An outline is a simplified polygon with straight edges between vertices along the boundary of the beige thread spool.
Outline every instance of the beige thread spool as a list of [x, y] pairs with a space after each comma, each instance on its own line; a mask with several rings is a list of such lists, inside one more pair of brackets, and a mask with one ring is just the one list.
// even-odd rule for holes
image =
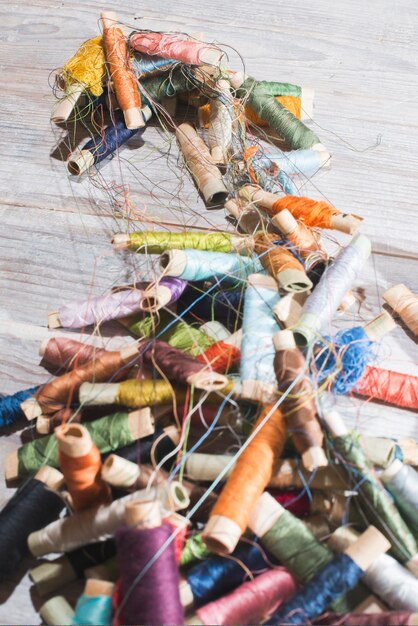
[[202, 194], [206, 202], [210, 204], [222, 204], [226, 199], [228, 192], [223, 181], [221, 173], [217, 167], [208, 149], [193, 127], [187, 123], [183, 123], [176, 128], [176, 137], [186, 162], [187, 166], [196, 182], [199, 190]]
[[49, 626], [71, 626], [73, 623], [74, 611], [66, 599], [62, 596], [55, 596], [43, 604], [39, 610], [40, 615], [45, 623]]
[[229, 81], [224, 78], [220, 78], [216, 84], [216, 89], [222, 97], [213, 98], [210, 103], [210, 116], [208, 134], [208, 141], [212, 158], [215, 163], [225, 163], [227, 159], [229, 147], [232, 139], [232, 117], [233, 113], [232, 100]]
[[418, 295], [414, 294], [403, 284], [398, 284], [387, 290], [383, 295], [385, 302], [391, 307], [394, 312], [398, 314], [407, 327], [411, 330], [414, 335], [418, 335]]

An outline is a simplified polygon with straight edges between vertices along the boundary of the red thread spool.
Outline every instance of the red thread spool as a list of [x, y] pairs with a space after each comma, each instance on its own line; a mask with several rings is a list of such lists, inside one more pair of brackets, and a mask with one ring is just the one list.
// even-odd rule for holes
[[368, 397], [371, 400], [379, 400], [400, 407], [414, 410], [418, 408], [418, 377], [379, 368], [368, 366], [365, 371], [361, 379], [359, 380], [355, 389], [355, 393]]

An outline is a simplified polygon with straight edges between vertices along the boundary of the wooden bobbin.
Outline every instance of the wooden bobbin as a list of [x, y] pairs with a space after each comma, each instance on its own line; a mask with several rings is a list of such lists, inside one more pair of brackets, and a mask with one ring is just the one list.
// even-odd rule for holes
[[260, 230], [265, 230], [270, 233], [273, 230], [271, 222], [262, 216], [259, 210], [253, 207], [241, 207], [238, 203], [236, 199], [230, 199], [225, 204], [225, 208], [229, 216], [237, 221], [237, 228], [240, 232], [253, 234]]
[[86, 581], [83, 593], [87, 596], [91, 597], [102, 596], [107, 596], [111, 597], [113, 593], [114, 588], [114, 584], [111, 582], [99, 579], [90, 578]]
[[62, 596], [55, 596], [43, 604], [39, 610], [40, 615], [47, 626], [71, 626], [73, 623], [74, 611], [66, 599]]
[[80, 97], [85, 90], [85, 86], [81, 83], [75, 83], [71, 85], [68, 85], [65, 90], [65, 94], [57, 103], [53, 108], [51, 116], [51, 121], [58, 125], [66, 122], [70, 116]]
[[140, 469], [137, 463], [132, 462], [119, 456], [116, 454], [110, 454], [103, 464], [101, 470], [102, 479], [111, 486], [121, 488], [128, 488], [134, 485], [140, 474]]
[[273, 308], [273, 313], [282, 324], [287, 328], [294, 326], [300, 318], [303, 306], [308, 296], [308, 292], [300, 292], [298, 293], [289, 293], [282, 297], [280, 299]]
[[214, 162], [206, 145], [198, 135], [191, 125], [187, 123], [183, 123], [178, 126], [176, 130], [176, 137], [178, 141], [186, 162], [194, 178], [199, 189], [207, 203], [212, 204], [222, 204], [226, 199], [228, 192], [223, 181], [221, 173]]
[[393, 311], [398, 314], [407, 327], [412, 331], [414, 335], [418, 335], [418, 295], [413, 294], [404, 284], [398, 284], [385, 291], [383, 298]]
[[29, 571], [29, 575], [36, 588], [39, 595], [42, 596], [48, 595], [57, 589], [66, 585], [77, 579], [77, 575], [66, 555], [52, 561], [47, 561]]
[[138, 500], [125, 504], [125, 520], [128, 526], [137, 526], [143, 528], [153, 528], [161, 526], [162, 521], [160, 509], [160, 502], [156, 499], [150, 499], [146, 500]]
[[375, 342], [379, 341], [382, 337], [396, 328], [396, 324], [390, 314], [383, 310], [380, 314], [366, 324], [363, 328], [370, 340]]
[[285, 511], [284, 507], [273, 498], [268, 492], [264, 492], [260, 497], [252, 511], [248, 525], [251, 531], [258, 537], [263, 537], [276, 523], [281, 516]]
[[344, 552], [357, 564], [359, 568], [365, 571], [374, 563], [379, 556], [385, 553], [391, 548], [391, 544], [381, 532], [375, 526], [370, 526], [367, 530], [361, 534], [357, 540], [346, 548], [345, 548]]
[[186, 268], [187, 264], [187, 255], [185, 251], [181, 250], [169, 250], [160, 255], [159, 260], [159, 265], [161, 270], [165, 276], [180, 277], [184, 272]]
[[50, 489], [57, 491], [63, 486], [65, 481], [64, 476], [58, 469], [45, 465], [44, 465], [35, 474], [34, 478], [41, 482]]

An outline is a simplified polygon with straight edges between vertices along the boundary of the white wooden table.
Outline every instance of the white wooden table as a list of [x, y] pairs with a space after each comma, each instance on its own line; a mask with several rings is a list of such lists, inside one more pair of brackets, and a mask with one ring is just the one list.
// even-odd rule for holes
[[[128, 0], [114, 7], [103, 6], [96, 0], [80, 2], [36, 0], [30, 3], [20, 1], [1, 4], [1, 205], [2, 237], [0, 241], [0, 352], [1, 392], [10, 393], [45, 381], [49, 375], [39, 367], [39, 338], [45, 335], [47, 311], [91, 292], [99, 294], [116, 282], [131, 280], [135, 266], [125, 255], [112, 253], [110, 242], [113, 232], [123, 229], [125, 224], [113, 217], [105, 196], [86, 178], [71, 181], [62, 162], [49, 156], [65, 131], [50, 127], [49, 116], [53, 98], [48, 82], [52, 71], [72, 55], [82, 41], [98, 34], [98, 19], [102, 8], [114, 8], [127, 24], [156, 30], [203, 31], [206, 40], [231, 46], [231, 65], [239, 69], [237, 50], [244, 59], [246, 72], [257, 78], [292, 82], [315, 87], [314, 129], [333, 155], [331, 171], [320, 173], [304, 190], [305, 195], [327, 198], [343, 211], [362, 215], [366, 219], [361, 231], [371, 237], [374, 253], [358, 282], [366, 297], [360, 311], [353, 310], [353, 322], [366, 321], [379, 311], [384, 289], [401, 281], [418, 293], [417, 221], [418, 175], [418, 17], [413, 0], [362, 2], [337, 3], [325, 0], [313, 3], [297, 0], [288, 4], [264, 0], [260, 3], [219, 2], [198, 3], [143, 0], [140, 4]], [[181, 212], [167, 208], [177, 184], [175, 146], [166, 158], [167, 140], [152, 126], [144, 134], [145, 145], [141, 149], [128, 148], [99, 171], [104, 183], [129, 185], [136, 207], [167, 221], [181, 221]], [[411, 412], [350, 400], [337, 401], [348, 420], [362, 431], [391, 436], [418, 436], [418, 416]], [[18, 576], [9, 584], [0, 585], [0, 623], [39, 624], [37, 609], [41, 603], [27, 576]], [[381, 366], [418, 374], [416, 345], [400, 325], [380, 346]], [[182, 201], [204, 219], [223, 224], [223, 212], [207, 214], [187, 176], [181, 194]], [[19, 432], [1, 437], [2, 459], [20, 443]], [[1, 497], [4, 502], [12, 493], [1, 486]]]

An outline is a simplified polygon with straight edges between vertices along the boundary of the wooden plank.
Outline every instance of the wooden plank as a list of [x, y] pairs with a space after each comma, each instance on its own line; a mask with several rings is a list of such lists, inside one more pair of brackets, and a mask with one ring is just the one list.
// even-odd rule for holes
[[[400, 0], [394, 8], [385, 0], [372, 4], [355, 0], [343, 6], [320, 0], [311, 5], [301, 0], [286, 5], [266, 0], [259, 6], [243, 3], [214, 1], [191, 6], [182, 0], [157, 6], [149, 0], [140, 3], [126, 0], [119, 14], [129, 25], [159, 30], [204, 31], [206, 38], [230, 45], [230, 66], [240, 69], [240, 53], [244, 58], [246, 71], [257, 78], [288, 81], [316, 87], [314, 128], [333, 154], [332, 169], [315, 177], [302, 191], [308, 195], [327, 198], [342, 210], [362, 214], [366, 219], [362, 230], [371, 237], [375, 254], [358, 281], [367, 297], [360, 311], [347, 317], [347, 322], [358, 323], [372, 317], [382, 304], [381, 294], [391, 283], [404, 282], [418, 292], [417, 276], [415, 199], [418, 195], [418, 139], [417, 116], [418, 60], [416, 39], [417, 15], [411, 0]], [[39, 366], [38, 339], [45, 332], [47, 310], [92, 293], [99, 294], [117, 282], [126, 282], [146, 271], [143, 258], [113, 254], [110, 248], [111, 234], [127, 226], [112, 216], [107, 196], [86, 177], [79, 181], [67, 177], [63, 162], [49, 156], [66, 131], [50, 127], [49, 114], [53, 98], [47, 82], [50, 71], [61, 66], [82, 41], [97, 34], [97, 21], [103, 5], [96, 0], [79, 2], [38, 0], [0, 5], [2, 26], [0, 82], [3, 114], [0, 124], [1, 169], [0, 216], [3, 226], [0, 248], [0, 355], [1, 392], [9, 393], [46, 380], [48, 376]], [[107, 184], [120, 183], [131, 187], [131, 198], [137, 209], [162, 220], [223, 225], [223, 212], [206, 213], [188, 176], [184, 178], [180, 201], [173, 196], [177, 191], [177, 152], [174, 145], [167, 158], [167, 139], [151, 125], [144, 133], [144, 147], [126, 146], [120, 157], [100, 168], [101, 181]], [[417, 417], [410, 412], [349, 400], [337, 400], [347, 419], [363, 431], [396, 436], [418, 436]], [[7, 585], [0, 585], [0, 622], [17, 624], [40, 623], [37, 611], [41, 603], [23, 570]], [[416, 346], [400, 326], [379, 348], [382, 366], [417, 374]], [[1, 439], [2, 459], [19, 444], [19, 432]], [[0, 498], [3, 502], [12, 493], [0, 485]]]

